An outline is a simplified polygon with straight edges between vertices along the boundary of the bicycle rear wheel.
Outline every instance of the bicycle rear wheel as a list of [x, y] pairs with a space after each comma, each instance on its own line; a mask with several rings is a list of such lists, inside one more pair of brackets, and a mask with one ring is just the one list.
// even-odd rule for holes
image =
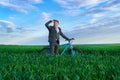
[[76, 48], [72, 49], [74, 50], [76, 54], [83, 54], [83, 51], [80, 49]]

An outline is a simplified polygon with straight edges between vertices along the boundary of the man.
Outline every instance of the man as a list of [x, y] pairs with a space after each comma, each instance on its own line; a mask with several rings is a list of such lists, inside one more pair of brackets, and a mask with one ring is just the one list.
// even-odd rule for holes
[[[58, 27], [59, 23], [59, 21], [57, 20], [52, 20], [48, 21], [45, 25], [49, 31], [49, 40], [48, 40], [50, 48], [50, 53], [54, 54], [52, 53], [58, 54], [59, 48], [59, 37], [60, 35], [65, 39], [69, 41], [70, 39], [63, 34], [60, 27]], [[54, 25], [52, 26], [48, 25], [51, 23], [53, 22]]]

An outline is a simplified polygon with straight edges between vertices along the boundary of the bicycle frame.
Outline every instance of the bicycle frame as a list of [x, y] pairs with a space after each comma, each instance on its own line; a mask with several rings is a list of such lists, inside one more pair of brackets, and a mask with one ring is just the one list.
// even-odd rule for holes
[[76, 55], [75, 54], [75, 51], [73, 50], [72, 41], [69, 41], [66, 45], [65, 43], [66, 46], [60, 55], [63, 55], [68, 48], [70, 47], [72, 56]]

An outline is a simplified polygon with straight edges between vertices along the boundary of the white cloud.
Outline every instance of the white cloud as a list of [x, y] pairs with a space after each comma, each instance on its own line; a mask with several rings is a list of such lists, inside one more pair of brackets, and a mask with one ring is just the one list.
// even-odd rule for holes
[[12, 1], [8, 0], [1, 0], [0, 2], [0, 6], [8, 7], [9, 8], [19, 11], [26, 13], [28, 12], [28, 10], [33, 9], [37, 8], [33, 5], [36, 4], [41, 3], [43, 1], [41, 0], [10, 0]]
[[11, 22], [3, 20], [0, 20], [0, 28], [1, 32], [4, 31], [8, 32], [12, 32], [16, 30], [16, 29], [15, 25]]
[[[77, 15], [81, 17], [82, 15], [82, 17], [89, 16], [93, 16], [99, 14], [104, 14], [113, 12], [120, 11], [120, 0], [53, 0], [62, 6], [63, 7], [67, 9], [69, 11], [66, 13], [71, 13], [68, 15]], [[100, 4], [103, 3], [103, 5]]]
[[41, 18], [45, 21], [49, 20], [51, 16], [51, 14], [46, 12], [42, 12], [41, 14]]
[[92, 17], [91, 21], [90, 22], [91, 24], [94, 23], [99, 20], [99, 18], [103, 17], [105, 14], [94, 14]]
[[42, 3], [42, 0], [25, 0], [32, 3]]
[[21, 42], [21, 44], [30, 45], [48, 45], [48, 38], [45, 34], [44, 36], [40, 36], [32, 38], [23, 42]]
[[69, 9], [77, 8], [84, 7], [89, 8], [97, 5], [104, 2], [109, 1], [107, 0], [53, 0], [55, 1], [63, 7]]
[[[31, 33], [31, 32], [22, 32], [22, 33], [16, 33], [16, 32], [10, 34], [7, 34], [7, 36], [5, 34], [0, 34], [0, 36], [2, 36], [2, 38], [0, 38], [0, 44], [10, 44], [11, 46], [13, 43], [14, 45], [19, 45], [25, 42], [25, 41], [26, 43], [29, 42], [31, 39], [34, 39], [34, 38], [39, 37], [41, 36], [40, 33], [36, 32], [36, 33]], [[39, 35], [38, 35], [39, 34]], [[3, 36], [2, 35], [3, 35]]]
[[120, 0], [113, 0], [109, 1], [110, 0], [106, 1], [106, 3], [105, 4], [101, 6], [100, 4], [99, 7], [94, 7], [87, 10], [83, 12], [81, 12], [79, 16], [88, 16], [96, 14], [100, 14], [100, 13], [104, 14], [109, 13], [116, 12], [120, 11]]
[[23, 8], [20, 6], [9, 3], [4, 2], [0, 2], [0, 5], [14, 9], [18, 11], [20, 11], [26, 13], [28, 12]]
[[96, 35], [94, 34], [90, 34], [90, 36], [85, 37], [81, 37], [80, 35], [79, 39], [78, 37], [74, 43], [77, 44], [105, 44], [116, 43], [120, 43], [120, 38], [118, 34], [120, 34], [120, 33], [116, 34], [112, 33], [114, 34], [110, 33], [101, 34], [103, 33], [103, 32], [100, 34], [101, 33], [96, 33]]
[[[104, 18], [100, 20], [96, 21], [93, 23], [85, 24], [77, 27], [77, 29], [75, 26], [74, 30], [73, 30], [69, 32], [65, 33], [66, 34], [70, 37], [74, 37], [75, 39], [74, 43], [77, 44], [92, 44], [96, 43], [94, 44], [105, 43], [120, 43], [120, 36], [119, 38], [120, 30], [120, 22], [119, 24], [120, 20], [120, 16], [118, 13], [118, 16], [114, 15], [116, 16], [112, 16], [108, 18]], [[103, 15], [95, 15], [95, 17], [99, 17]]]
[[91, 23], [90, 21], [88, 24], [85, 24], [80, 26], [79, 25], [77, 29], [81, 29], [81, 27], [84, 27], [84, 29], [88, 29], [91, 28], [96, 30], [97, 28], [105, 30], [103, 29], [107, 28], [105, 29], [111, 28], [115, 28], [120, 26], [120, 22], [119, 24], [120, 20], [120, 13], [119, 15], [115, 16], [117, 15], [113, 16], [110, 17], [109, 15], [109, 18], [104, 18], [96, 20], [98, 19], [97, 18], [98, 18], [104, 15], [95, 15], [95, 18], [96, 16], [95, 20], [96, 21], [92, 21], [93, 20], [95, 19], [93, 18], [91, 21]]
[[[1, 36], [0, 40], [0, 44], [6, 44], [15, 45], [19, 45], [23, 44], [23, 46], [26, 42], [26, 44], [32, 40], [33, 40], [40, 37], [45, 35], [43, 31], [42, 32], [41, 28], [36, 26], [37, 27], [29, 26], [25, 26], [27, 25], [21, 26], [16, 26], [13, 22], [2, 20], [0, 20], [0, 38]], [[39, 42], [43, 43], [41, 41]], [[40, 41], [41, 39], [42, 39], [41, 37]]]
[[112, 7], [120, 5], [120, 0], [111, 0], [109, 1], [108, 2], [106, 6], [105, 4], [105, 7], [109, 7], [114, 6]]
[[[1, 38], [0, 39], [0, 44], [5, 44], [9, 45], [7, 44], [12, 45], [24, 45], [28, 43], [31, 45], [33, 43], [29, 43], [30, 41], [34, 42], [34, 41], [31, 41], [38, 38], [41, 38], [40, 40], [39, 40], [37, 41], [42, 43], [43, 42], [39, 41], [43, 39], [42, 38], [40, 37], [45, 35], [41, 33], [43, 33], [44, 32], [40, 30], [40, 29], [32, 27], [25, 26], [23, 27], [16, 28], [16, 31], [10, 33], [6, 32], [8, 33], [2, 32], [0, 32], [0, 37], [3, 37]], [[0, 29], [1, 31], [1, 27]], [[35, 44], [36, 42], [35, 40]]]

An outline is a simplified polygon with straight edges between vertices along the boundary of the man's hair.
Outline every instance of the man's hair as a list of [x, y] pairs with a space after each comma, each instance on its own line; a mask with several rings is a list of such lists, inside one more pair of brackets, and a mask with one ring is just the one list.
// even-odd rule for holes
[[54, 20], [54, 21], [59, 23], [59, 21], [58, 20]]

